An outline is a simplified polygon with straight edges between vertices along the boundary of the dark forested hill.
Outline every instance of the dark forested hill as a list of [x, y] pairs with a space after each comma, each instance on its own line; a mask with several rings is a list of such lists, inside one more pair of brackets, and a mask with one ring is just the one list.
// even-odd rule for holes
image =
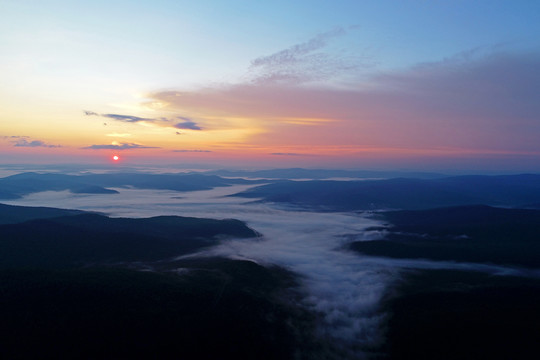
[[145, 272], [115, 268], [95, 268], [52, 270], [48, 269], [30, 270], [16, 269], [0, 271], [0, 319], [0, 357], [4, 359], [25, 359], [44, 358], [67, 359], [128, 359], [132, 358], [187, 359], [295, 359], [298, 352], [305, 352], [305, 358], [315, 358], [321, 346], [313, 342], [314, 320], [308, 312], [284, 300], [284, 294], [295, 285], [291, 274], [279, 268], [267, 268], [248, 261], [217, 259], [200, 259], [174, 263], [183, 270], [181, 275], [171, 272]]
[[[6, 214], [0, 214], [6, 224], [0, 226], [0, 358], [13, 359], [47, 358], [64, 359], [80, 359], [175, 358], [204, 359], [294, 359], [299, 350], [311, 359], [325, 346], [314, 341], [315, 319], [308, 311], [294, 304], [296, 282], [292, 273], [274, 266], [264, 267], [253, 262], [218, 258], [200, 258], [178, 259], [174, 257], [223, 241], [228, 237], [256, 237], [257, 233], [238, 220], [221, 220], [168, 216], [139, 219], [118, 218], [46, 208], [4, 207]], [[50, 218], [54, 215], [69, 215]]]
[[258, 198], [268, 202], [283, 203], [324, 210], [343, 211], [386, 209], [427, 209], [437, 207], [482, 204], [496, 206], [518, 206], [540, 202], [540, 175], [514, 175], [510, 176], [464, 176], [433, 179], [416, 179], [400, 178], [385, 180], [353, 181], [284, 181], [260, 186], [235, 195], [250, 198]]
[[0, 204], [0, 224], [8, 224], [24, 222], [29, 220], [38, 219], [50, 218], [64, 216], [83, 214], [85, 212], [78, 210], [71, 210], [43, 207], [35, 207], [17, 206], [2, 204]]
[[495, 276], [478, 272], [433, 269], [410, 271], [402, 275], [402, 279], [384, 304], [385, 308], [389, 315], [388, 328], [382, 359], [393, 360], [426, 360], [439, 359], [443, 360], [458, 359], [474, 360], [481, 359], [501, 360], [512, 359], [530, 359], [538, 357], [538, 344], [540, 340], [540, 279], [505, 276]]
[[464, 261], [516, 265], [540, 269], [540, 210], [494, 208], [487, 206], [467, 206], [427, 210], [383, 212], [380, 216], [390, 224], [387, 236], [383, 240], [353, 242], [351, 248], [364, 254], [399, 258], [424, 258], [436, 260]]
[[27, 267], [45, 267], [52, 268], [90, 264], [159, 260], [173, 257], [207, 246], [218, 244], [222, 237], [253, 237], [258, 235], [239, 220], [217, 220], [169, 216], [143, 219], [117, 219], [95, 214], [84, 214], [50, 219], [41, 219], [20, 223], [0, 226], [0, 268]]

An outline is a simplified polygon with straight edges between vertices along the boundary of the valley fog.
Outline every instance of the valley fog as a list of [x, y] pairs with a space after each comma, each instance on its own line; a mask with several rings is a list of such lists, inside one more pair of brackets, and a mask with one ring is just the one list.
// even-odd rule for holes
[[204, 217], [220, 219], [235, 218], [244, 221], [263, 236], [259, 239], [230, 240], [219, 246], [192, 256], [202, 256], [217, 255], [251, 260], [264, 264], [276, 264], [287, 268], [300, 275], [305, 293], [305, 305], [322, 315], [324, 322], [320, 328], [321, 335], [343, 341], [350, 344], [355, 343], [373, 344], [379, 341], [379, 323], [381, 316], [377, 311], [377, 305], [388, 284], [398, 272], [395, 268], [363, 261], [358, 255], [341, 250], [346, 238], [372, 238], [379, 235], [364, 231], [369, 227], [381, 224], [362, 215], [350, 213], [317, 213], [257, 203], [252, 203], [253, 199], [248, 200], [229, 196], [252, 187], [242, 185], [216, 188], [212, 190], [188, 192], [115, 188], [120, 194], [109, 195], [78, 195], [67, 191], [34, 193], [16, 201], [5, 202], [14, 205], [59, 207], [101, 212], [113, 217], [147, 217], [165, 215]]
[[203, 191], [185, 192], [115, 188], [120, 194], [92, 195], [73, 194], [68, 191], [34, 193], [17, 200], [4, 202], [13, 205], [58, 207], [100, 212], [113, 217], [147, 217], [163, 215], [174, 215], [222, 219], [231, 218], [242, 220], [262, 235], [259, 239], [235, 239], [224, 242], [220, 245], [190, 256], [223, 256], [238, 259], [247, 259], [262, 264], [277, 264], [295, 272], [299, 276], [304, 294], [303, 305], [321, 315], [319, 335], [338, 343], [352, 358], [361, 357], [364, 348], [376, 345], [383, 341], [381, 325], [386, 315], [379, 310], [379, 304], [388, 287], [399, 278], [402, 268], [436, 268], [469, 269], [498, 274], [515, 274], [521, 271], [497, 266], [416, 260], [400, 260], [363, 256], [343, 249], [347, 242], [382, 238], [383, 233], [369, 230], [370, 227], [384, 225], [362, 213], [329, 213], [313, 212], [269, 204], [258, 203], [231, 195], [253, 187], [253, 185], [239, 185]]

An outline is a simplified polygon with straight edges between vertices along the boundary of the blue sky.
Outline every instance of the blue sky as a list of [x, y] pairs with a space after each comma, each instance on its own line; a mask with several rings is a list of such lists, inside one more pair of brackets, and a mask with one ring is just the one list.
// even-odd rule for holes
[[[3, 156], [31, 159], [36, 156], [23, 144], [45, 144], [52, 158], [66, 150], [95, 149], [107, 147], [150, 149], [136, 157], [188, 154], [190, 149], [200, 157], [204, 149], [207, 157], [230, 154], [247, 149], [255, 153], [308, 153], [309, 143], [324, 164], [339, 155], [338, 145], [371, 147], [374, 160], [377, 146], [388, 153], [410, 148], [418, 139], [387, 141], [378, 137], [381, 132], [366, 122], [376, 142], [339, 141], [340, 132], [335, 134], [333, 145], [319, 140], [326, 129], [311, 125], [343, 121], [339, 112], [332, 114], [330, 104], [322, 110], [327, 116], [320, 119], [307, 109], [304, 115], [292, 104], [276, 98], [280, 90], [267, 88], [271, 83], [301, 90], [293, 92], [306, 107], [308, 94], [301, 89], [353, 89], [357, 92], [401, 91], [417, 88], [427, 78], [445, 80], [450, 88], [456, 84], [450, 75], [454, 68], [464, 78], [467, 71], [474, 73], [466, 83], [470, 92], [475, 80], [483, 93], [497, 85], [496, 73], [479, 76], [490, 66], [506, 73], [513, 90], [524, 76], [516, 67], [534, 68], [540, 49], [540, 3], [533, 1], [277, 1], [265, 2], [243, 1], [19, 1], [0, 0], [0, 66], [3, 70], [0, 86], [0, 133]], [[455, 153], [527, 152], [530, 158], [540, 149], [522, 149], [509, 141], [506, 147], [496, 146], [498, 140], [511, 125], [497, 126], [508, 119], [492, 119], [499, 134], [479, 141], [487, 146], [483, 149], [472, 149], [468, 142], [441, 142], [441, 147]], [[271, 117], [277, 115], [267, 111], [257, 115], [256, 106], [264, 108], [269, 101], [280, 101], [275, 106], [292, 110], [278, 116], [285, 132], [281, 137]], [[132, 123], [104, 121], [84, 115], [84, 110], [106, 115], [117, 114], [120, 118], [137, 117], [152, 120]], [[286, 138], [291, 132], [305, 135], [307, 140], [271, 143], [261, 136]], [[391, 130], [392, 116], [372, 108], [368, 120], [378, 118]], [[444, 116], [446, 103], [437, 108], [437, 116], [448, 119], [443, 128], [452, 126], [455, 115]], [[178, 133], [178, 121], [195, 123], [192, 130]], [[238, 112], [227, 106], [212, 106], [218, 99], [236, 103]], [[434, 149], [431, 141], [413, 151], [425, 154]], [[433, 116], [433, 112], [423, 113], [418, 108], [406, 118]], [[472, 112], [463, 117], [480, 124], [484, 122]], [[246, 96], [257, 92], [266, 94], [247, 103]], [[529, 83], [522, 99], [528, 99], [535, 90]], [[529, 118], [536, 111], [533, 103], [525, 103]], [[180, 101], [177, 96], [187, 93], [198, 100]], [[512, 142], [522, 135], [510, 129]], [[362, 122], [368, 115], [359, 111], [356, 117]], [[307, 159], [289, 159], [292, 163], [316, 161]], [[355, 124], [348, 133], [365, 128]], [[462, 136], [466, 129], [462, 127], [454, 136]], [[486, 137], [485, 125], [477, 136]], [[427, 128], [411, 122], [413, 129]], [[256, 84], [255, 91], [244, 88]], [[444, 96], [443, 85], [437, 89]], [[302, 129], [300, 123], [311, 124]]]
[[187, 84], [241, 77], [252, 59], [271, 54], [336, 28], [353, 29], [340, 41], [342, 48], [336, 50], [361, 51], [371, 57], [379, 69], [406, 67], [428, 61], [435, 61], [478, 47], [504, 46], [515, 47], [538, 47], [540, 4], [534, 1], [289, 1], [256, 2], [252, 1], [75, 1], [16, 1], [2, 0], [1, 5], [1, 38], [5, 64], [11, 60], [43, 57], [54, 65], [65, 65], [91, 72], [108, 72], [126, 76], [138, 76], [154, 86], [179, 86]]

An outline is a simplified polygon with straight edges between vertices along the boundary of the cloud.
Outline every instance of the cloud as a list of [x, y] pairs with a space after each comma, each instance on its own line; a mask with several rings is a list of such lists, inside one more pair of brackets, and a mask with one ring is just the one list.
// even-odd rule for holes
[[251, 61], [250, 71], [255, 75], [253, 82], [258, 83], [297, 83], [321, 80], [327, 79], [343, 72], [348, 72], [361, 67], [372, 66], [372, 62], [368, 56], [346, 55], [342, 53], [338, 56], [332, 54], [324, 51], [332, 39], [344, 36], [348, 32], [344, 29], [339, 27], [330, 31], [319, 34], [303, 43], [297, 44], [288, 48], [267, 56], [262, 56]]
[[[85, 116], [95, 116], [109, 118], [119, 121], [123, 122], [132, 123], [136, 123], [143, 122], [152, 123], [158, 126], [171, 127], [179, 129], [198, 130], [202, 130], [202, 128], [198, 125], [191, 119], [186, 117], [181, 116], [177, 116], [178, 119], [185, 120], [182, 122], [172, 125], [173, 120], [164, 117], [156, 118], [146, 118], [129, 115], [113, 114], [102, 114], [91, 111], [84, 111]], [[104, 125], [108, 125], [105, 122]]]
[[[175, 91], [157, 92], [150, 96], [157, 101], [167, 103], [169, 110], [196, 111], [204, 107], [207, 116], [234, 119], [250, 119], [250, 124], [266, 130], [250, 140], [256, 143], [305, 146], [358, 148], [360, 153], [372, 149], [373, 153], [385, 154], [393, 148], [402, 156], [410, 150], [410, 154], [431, 154], [444, 153], [465, 156], [472, 154], [522, 154], [528, 156], [540, 154], [539, 142], [540, 134], [540, 52], [505, 52], [475, 51], [397, 71], [378, 72], [366, 80], [340, 87], [268, 82], [256, 83], [248, 82], [210, 87], [189, 91]], [[256, 66], [272, 66], [296, 61], [297, 55], [319, 48], [321, 40], [273, 57], [261, 58], [255, 62]], [[318, 119], [325, 120], [311, 126], [290, 123], [295, 119]]]
[[[347, 74], [354, 69], [369, 66], [370, 61], [367, 56], [357, 56], [363, 51], [356, 52], [340, 49], [339, 55], [332, 55], [332, 51], [327, 51], [333, 41], [347, 34], [350, 29], [336, 28], [327, 32], [321, 33], [306, 41], [269, 55], [259, 57], [251, 61], [248, 71], [248, 80], [242, 85], [253, 86], [283, 85], [298, 84], [315, 81], [327, 80], [340, 75]], [[202, 118], [196, 119], [182, 115], [171, 118], [149, 118], [130, 115], [108, 113], [104, 114], [87, 110], [83, 113], [88, 116], [98, 116], [128, 123], [137, 123], [144, 122], [157, 126], [196, 131], [211, 129], [217, 130], [232, 129], [246, 130], [245, 133], [254, 133], [259, 132], [257, 128], [249, 128], [248, 120], [240, 118], [234, 119], [223, 119], [218, 115], [211, 114]], [[200, 107], [192, 108], [186, 111], [171, 105], [169, 101], [158, 101], [145, 102], [144, 106], [156, 109], [168, 108], [183, 114], [197, 114], [201, 118], [201, 109], [214, 105], [203, 103]], [[228, 99], [231, 106], [243, 106], [244, 99], [240, 96]], [[182, 96], [182, 92], [174, 92], [173, 96]], [[212, 87], [206, 90], [213, 92]], [[159, 108], [153, 105], [159, 103]]]
[[186, 122], [178, 123], [175, 126], [174, 124], [174, 128], [181, 129], [200, 130], [202, 130], [202, 128], [198, 126], [195, 122], [189, 121], [184, 121]]
[[134, 143], [119, 143], [121, 144], [101, 145], [92, 145], [81, 149], [91, 149], [96, 150], [107, 149], [117, 150], [138, 149], [156, 149], [160, 147], [154, 147], [146, 146]]
[[155, 121], [154, 119], [137, 117], [135, 116], [124, 115], [114, 114], [103, 114], [100, 116], [110, 118], [120, 121], [129, 122], [131, 123], [144, 121], [148, 122], [152, 122]]
[[7, 139], [21, 139], [26, 138], [26, 139], [30, 137], [28, 136], [3, 136], [0, 138]]
[[252, 60], [251, 65], [255, 67], [264, 66], [280, 66], [285, 64], [296, 63], [298, 62], [300, 57], [308, 54], [325, 46], [330, 38], [342, 35], [346, 32], [341, 28], [336, 28], [336, 29], [323, 33], [317, 35], [306, 42], [295, 45], [268, 56], [263, 56]]
[[314, 156], [313, 154], [309, 154], [295, 153], [285, 153], [275, 152], [277, 153], [272, 153], [269, 155], [284, 156]]
[[202, 130], [202, 128], [195, 123], [191, 118], [189, 118], [181, 116], [177, 116], [178, 120], [179, 119], [184, 121], [173, 126], [178, 129], [183, 129], [198, 130]]
[[39, 140], [26, 140], [30, 138], [27, 136], [10, 136], [9, 139], [17, 139], [12, 141], [14, 147], [36, 147], [55, 148], [59, 148], [62, 146], [60, 145], [54, 145], [48, 144], [43, 141]]
[[173, 152], [179, 152], [183, 153], [187, 152], [204, 153], [208, 153], [213, 151], [207, 150], [194, 150], [182, 149], [180, 150], [173, 150]]
[[147, 118], [143, 118], [135, 116], [128, 115], [114, 114], [101, 114], [91, 111], [84, 111], [85, 116], [96, 116], [114, 119], [114, 120], [126, 122], [130, 123], [143, 122], [154, 122], [156, 119]]

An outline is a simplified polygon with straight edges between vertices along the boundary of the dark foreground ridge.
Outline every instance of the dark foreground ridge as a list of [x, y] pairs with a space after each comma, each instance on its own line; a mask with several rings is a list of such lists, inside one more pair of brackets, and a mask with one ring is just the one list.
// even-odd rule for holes
[[310, 337], [314, 328], [314, 318], [285, 298], [284, 293], [295, 286], [292, 276], [279, 268], [265, 268], [252, 262], [221, 259], [208, 259], [176, 264], [182, 271], [181, 275], [165, 272], [146, 272], [117, 268], [94, 267], [65, 270], [0, 270], [2, 293], [0, 301], [0, 356], [5, 359], [26, 359], [45, 358], [68, 359], [127, 359], [131, 358], [186, 359], [292, 359], [295, 352], [302, 347], [316, 349]]
[[[301, 306], [302, 296], [294, 274], [277, 266], [264, 267], [254, 262], [217, 258], [176, 257], [227, 241], [228, 237], [245, 237], [247, 242], [258, 234], [238, 220], [217, 220], [166, 216], [143, 219], [116, 219], [97, 214], [46, 208], [0, 207], [0, 271], [0, 358], [117, 359], [137, 358], [240, 359], [350, 359], [351, 355], [330, 340], [317, 335], [318, 316]], [[386, 342], [378, 349], [369, 349], [374, 359], [528, 359], [537, 357], [540, 338], [540, 279], [496, 276], [470, 271], [438, 270], [415, 270], [406, 272], [397, 286], [389, 290], [380, 310], [388, 315]], [[539, 268], [540, 210], [494, 208], [484, 205], [378, 213], [389, 225], [387, 239], [353, 243], [352, 248], [360, 253], [401, 258], [464, 261]]]
[[80, 214], [19, 222], [23, 218], [62, 213], [60, 209], [10, 208], [19, 215], [11, 219], [2, 216], [4, 223], [12, 220], [15, 224], [0, 225], [0, 358], [11, 359], [55, 358], [60, 359], [127, 359], [132, 358], [191, 359], [293, 359], [300, 352], [305, 360], [326, 351], [321, 342], [314, 342], [315, 317], [296, 304], [300, 299], [295, 278], [290, 272], [278, 267], [263, 267], [253, 262], [218, 258], [194, 258], [179, 260], [172, 257], [225, 241], [229, 237], [253, 238], [259, 235], [238, 220], [217, 220], [168, 216], [143, 219], [117, 219], [95, 214]]
[[55, 268], [140, 261], [157, 261], [189, 253], [201, 248], [216, 245], [223, 239], [229, 237], [243, 238], [256, 237], [257, 233], [238, 220], [221, 220], [168, 216], [139, 219], [121, 218], [112, 218], [96, 214], [84, 214], [45, 219], [38, 219], [16, 224], [0, 225], [0, 268], [37, 267]]
[[540, 280], [506, 276], [494, 276], [476, 272], [448, 270], [417, 270], [409, 272], [403, 276], [402, 281], [387, 298], [383, 306], [389, 314], [387, 340], [382, 352], [386, 354], [382, 359], [395, 360], [431, 360], [435, 359], [446, 360], [464, 359], [469, 360], [488, 359], [495, 360], [518, 359], [522, 360], [537, 358], [539, 353], [538, 346], [540, 339]]
[[[472, 271], [421, 269], [404, 273], [397, 287], [391, 289], [382, 305], [382, 310], [388, 314], [386, 341], [381, 350], [381, 358], [390, 360], [473, 359], [503, 360], [508, 359], [528, 359], [538, 357], [540, 338], [540, 278], [498, 276]], [[525, 267], [538, 271], [540, 267], [540, 210], [507, 209], [484, 206], [466, 206], [425, 210], [384, 212], [379, 216], [391, 225], [384, 240], [356, 242], [351, 245], [352, 249], [364, 254], [397, 258], [442, 260], [464, 262], [474, 262]]]

